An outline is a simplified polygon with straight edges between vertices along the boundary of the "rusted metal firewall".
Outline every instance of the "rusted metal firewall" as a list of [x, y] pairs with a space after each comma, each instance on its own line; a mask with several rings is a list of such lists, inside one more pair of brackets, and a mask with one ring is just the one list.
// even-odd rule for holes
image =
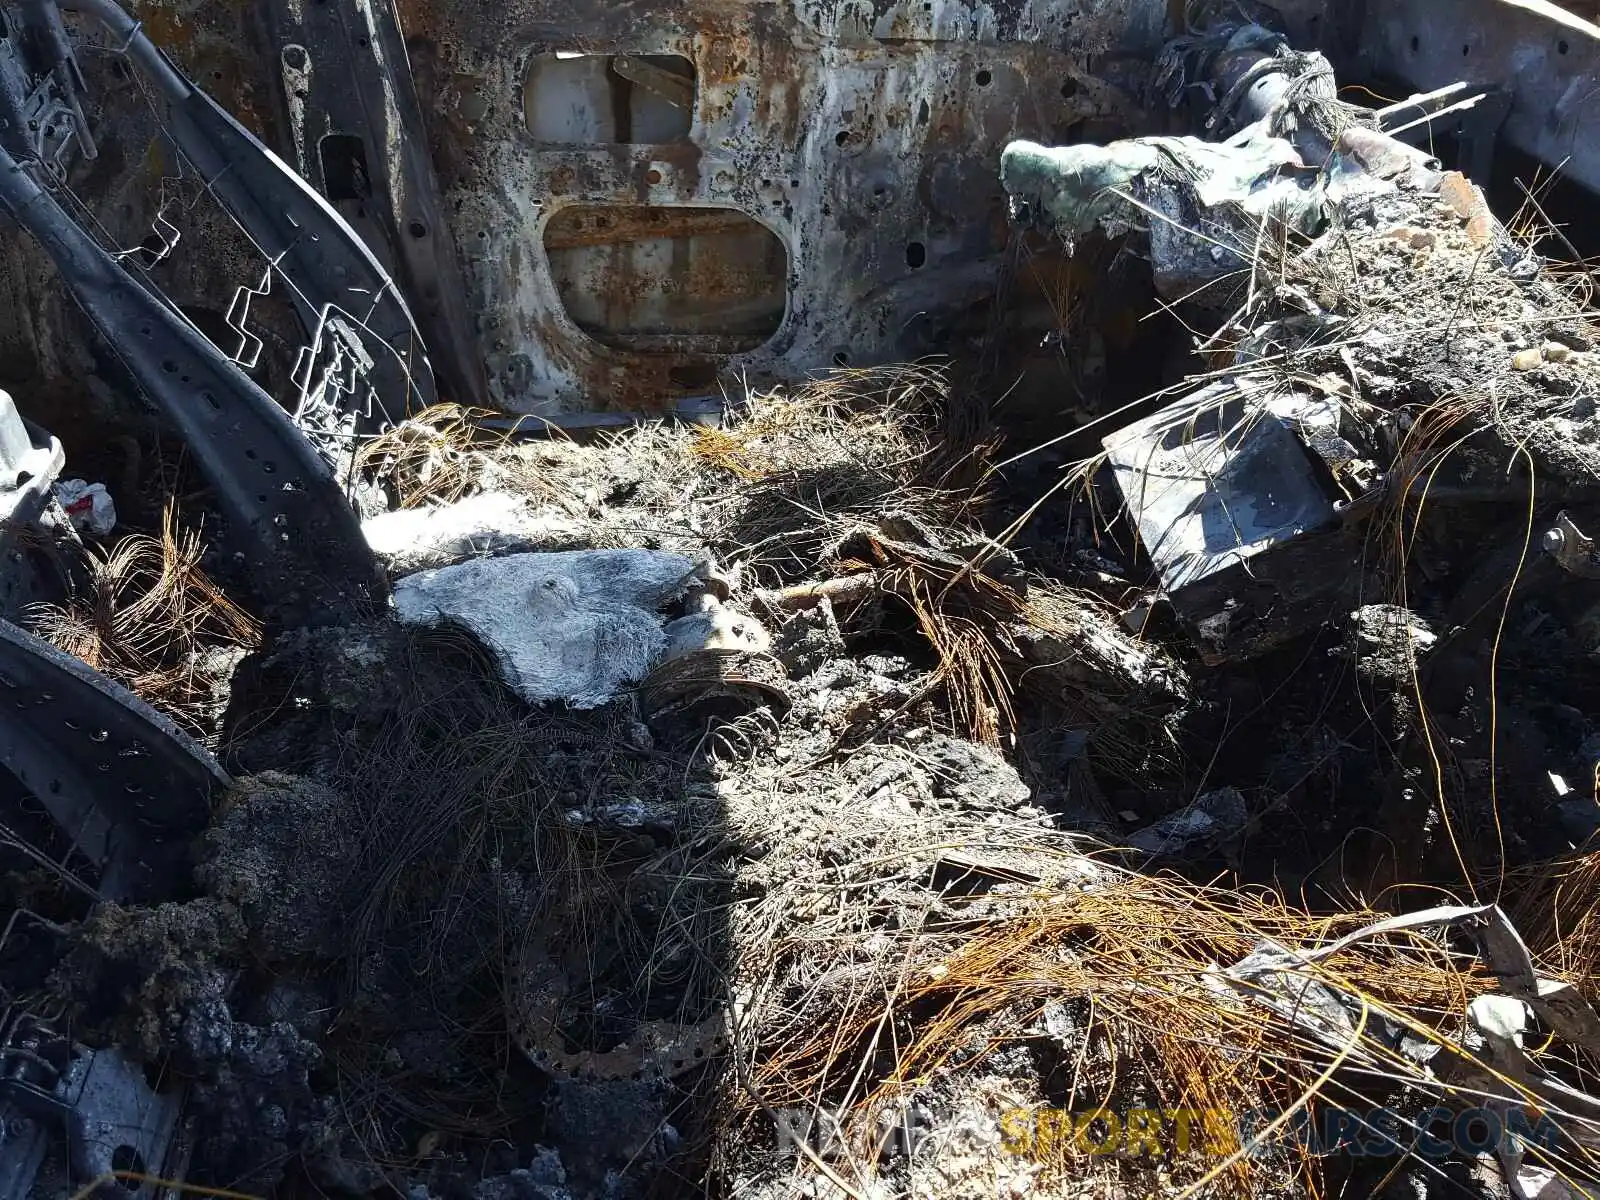
[[516, 412], [582, 407], [659, 408], [745, 374], [756, 379], [962, 348], [963, 328], [993, 295], [1008, 231], [997, 171], [1000, 147], [1025, 130], [1068, 142], [1090, 121], [1103, 128], [1134, 117], [1136, 91], [1168, 17], [1165, 0], [1070, 0], [1048, 4], [958, 2], [634, 5], [581, 8], [551, 0], [403, 2], [401, 15], [465, 272], [493, 401]]

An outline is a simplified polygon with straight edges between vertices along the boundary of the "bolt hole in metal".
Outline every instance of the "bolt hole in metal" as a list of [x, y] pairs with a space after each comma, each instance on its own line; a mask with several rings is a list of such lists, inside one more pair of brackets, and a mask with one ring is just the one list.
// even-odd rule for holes
[[1560, 55], [1568, 55], [1570, 48], [1570, 44], [1564, 39], [1560, 39], [1557, 44], [1557, 50]]
[[[134, 1175], [144, 1175], [148, 1173], [144, 1159], [136, 1148], [125, 1144], [116, 1148], [112, 1155], [111, 1164], [114, 1172], [124, 1172]], [[135, 1178], [121, 1181], [130, 1192], [137, 1192], [143, 1189], [144, 1182]]]
[[975, 81], [979, 87], [988, 87], [992, 81], [992, 73], [987, 69], [980, 69], [975, 76]]
[[912, 269], [919, 269], [926, 263], [926, 247], [920, 242], [914, 241], [906, 245], [905, 254], [907, 266]]
[[427, 236], [428, 230], [426, 225], [422, 222], [418, 220], [412, 220], [408, 225], [408, 231], [411, 237], [419, 240]]

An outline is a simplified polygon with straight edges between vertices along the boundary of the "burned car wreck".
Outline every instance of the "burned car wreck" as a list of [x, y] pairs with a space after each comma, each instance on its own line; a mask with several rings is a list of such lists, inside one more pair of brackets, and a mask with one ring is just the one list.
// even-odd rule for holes
[[1600, 890], [1600, 550], [1600, 337], [1585, 209], [1600, 186], [1600, 32], [1587, 13], [1537, 0], [650, 6], [579, 12], [552, 3], [24, 0], [0, 6], [0, 897], [0, 1198], [153, 1194], [441, 1197], [1188, 1195], [1582, 1196], [1600, 1194]]

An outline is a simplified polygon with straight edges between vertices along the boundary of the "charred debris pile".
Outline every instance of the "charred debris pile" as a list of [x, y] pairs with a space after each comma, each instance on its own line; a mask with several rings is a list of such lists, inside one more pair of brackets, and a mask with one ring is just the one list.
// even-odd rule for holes
[[[28, 521], [59, 585], [16, 597], [1, 682], [37, 709], [68, 683], [145, 703], [115, 779], [168, 797], [137, 837], [92, 803], [70, 824], [50, 759], [5, 744], [21, 790], [5, 838], [0, 1181], [11, 1194], [371, 1195], [512, 1200], [700, 1194], [827, 1197], [1098, 1195], [1592, 1196], [1599, 1178], [1600, 728], [1593, 661], [1600, 639], [1600, 375], [1589, 275], [1536, 253], [1552, 236], [1536, 202], [1497, 215], [1478, 186], [1388, 131], [1406, 117], [1341, 101], [1325, 59], [1238, 23], [1171, 42], [1155, 85], [1207, 135], [1008, 149], [1000, 166], [1019, 245], [1147, 265], [1154, 303], [1183, 329], [1183, 367], [1153, 396], [1097, 397], [1088, 424], [1010, 419], [1003, 336], [967, 358], [849, 370], [735, 397], [716, 417], [538, 437], [452, 404], [413, 404], [387, 429], [317, 426], [340, 516], [299, 526], [315, 477], [263, 517], [273, 590], [207, 538], [252, 502], [209, 474], [262, 465], [197, 451], [209, 492], [163, 480], [148, 531], [76, 532], [48, 495]], [[175, 799], [187, 787], [210, 799], [186, 829]], [[199, 107], [186, 153], [203, 158], [211, 113]], [[20, 420], [13, 456], [49, 448]]]

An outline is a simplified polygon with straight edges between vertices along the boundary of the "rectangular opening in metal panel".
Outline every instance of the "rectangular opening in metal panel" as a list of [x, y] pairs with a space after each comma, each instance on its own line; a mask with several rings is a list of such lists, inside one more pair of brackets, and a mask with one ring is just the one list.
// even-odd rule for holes
[[544, 243], [560, 298], [573, 322], [605, 345], [638, 351], [736, 353], [757, 347], [777, 332], [786, 311], [787, 250], [781, 240], [765, 226], [735, 209], [720, 207], [573, 206], [554, 214], [546, 226]]
[[695, 69], [689, 59], [676, 55], [578, 54], [557, 53], [533, 57], [523, 86], [524, 117], [529, 134], [538, 141], [565, 145], [621, 144], [656, 144], [686, 139], [693, 123], [696, 87]]

